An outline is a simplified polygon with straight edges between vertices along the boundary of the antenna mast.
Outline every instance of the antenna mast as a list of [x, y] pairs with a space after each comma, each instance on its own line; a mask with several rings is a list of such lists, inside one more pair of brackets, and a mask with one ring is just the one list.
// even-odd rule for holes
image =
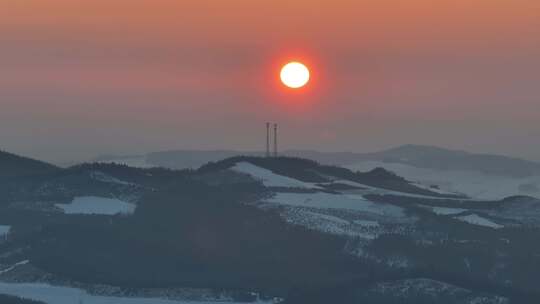
[[277, 124], [274, 124], [274, 157], [277, 157], [278, 155], [278, 141], [277, 128]]
[[270, 157], [270, 124], [268, 121], [266, 124], [266, 157]]

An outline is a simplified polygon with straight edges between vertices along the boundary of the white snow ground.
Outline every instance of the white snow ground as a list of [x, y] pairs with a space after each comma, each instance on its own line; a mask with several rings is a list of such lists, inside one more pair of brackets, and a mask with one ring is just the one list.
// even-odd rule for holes
[[90, 173], [90, 175], [92, 179], [106, 183], [116, 184], [128, 186], [130, 185], [134, 185], [135, 184], [129, 182], [123, 181], [112, 176], [111, 176], [99, 171], [94, 171]]
[[261, 181], [265, 186], [270, 187], [278, 187], [301, 188], [316, 189], [320, 189], [320, 187], [312, 183], [308, 183], [282, 175], [276, 174], [271, 171], [257, 166], [247, 162], [238, 162], [235, 166], [231, 167], [231, 170], [249, 175], [256, 179]]
[[319, 213], [309, 211], [305, 211], [303, 215], [307, 215], [315, 217], [320, 219], [323, 220], [336, 223], [338, 224], [342, 224], [346, 225], [350, 224], [350, 222], [341, 218], [335, 216]]
[[374, 161], [366, 161], [346, 166], [348, 169], [363, 171], [368, 171], [377, 167], [381, 167], [393, 172], [409, 180], [420, 183], [427, 186], [434, 185], [439, 186], [440, 191], [452, 193], [462, 193], [472, 198], [486, 200], [500, 199], [514, 195], [526, 195], [540, 198], [540, 176], [536, 176], [525, 178], [515, 178], [490, 175], [475, 171], [440, 170], [421, 168], [403, 164], [395, 163], [389, 163]]
[[366, 227], [379, 227], [379, 223], [377, 221], [365, 220], [354, 220], [353, 222], [356, 224]]
[[398, 217], [404, 216], [403, 209], [399, 207], [392, 205], [380, 203], [375, 203], [367, 200], [360, 195], [346, 195], [317, 192], [318, 193], [276, 193], [274, 197], [266, 200], [268, 202], [292, 206], [328, 209], [341, 209], [357, 211], [387, 216]]
[[[344, 193], [361, 194], [398, 195], [412, 197], [436, 199], [440, 199], [442, 198], [426, 195], [414, 194], [384, 189], [370, 186], [347, 180], [340, 179], [336, 179], [330, 182], [320, 183], [309, 183], [285, 176], [277, 174], [271, 171], [252, 164], [248, 162], [239, 162], [230, 169], [241, 173], [247, 174], [263, 183], [266, 187], [280, 187], [295, 188], [314, 189], [318, 190], [323, 189], [320, 185], [326, 185], [338, 183], [359, 188], [356, 190], [351, 190], [343, 191]], [[419, 184], [414, 185], [433, 191], [432, 192], [443, 194], [456, 194], [455, 192], [451, 192], [435, 189]]]
[[462, 193], [451, 191], [447, 191], [439, 188], [433, 187], [432, 188], [433, 184], [426, 185], [418, 182], [413, 182], [412, 184], [417, 187], [422, 189], [430, 191], [436, 193], [444, 195], [458, 195]]
[[82, 197], [75, 197], [70, 204], [57, 204], [55, 205], [63, 210], [67, 214], [82, 214], [105, 215], [127, 214], [131, 214], [135, 211], [136, 205], [134, 204], [125, 202], [118, 199], [90, 196], [84, 196]]
[[457, 208], [437, 207], [432, 207], [426, 206], [424, 207], [430, 208], [432, 212], [438, 215], [455, 215], [468, 211], [467, 209]]
[[[361, 220], [349, 221], [337, 216], [322, 213], [326, 210], [319, 209], [318, 211], [311, 208], [295, 207], [288, 207], [281, 214], [287, 222], [297, 225], [303, 226], [309, 229], [336, 235], [357, 237], [368, 240], [372, 240], [385, 231], [383, 230], [376, 221]], [[354, 212], [346, 214], [350, 215], [354, 215]]]
[[[366, 194], [387, 195], [397, 195], [401, 196], [421, 198], [436, 199], [447, 199], [436, 196], [424, 195], [397, 191], [380, 188], [375, 187], [348, 180], [336, 179], [331, 182], [323, 183], [319, 183], [319, 185], [342, 184], [358, 188], [359, 189], [343, 190], [342, 193], [357, 194], [368, 195]], [[418, 183], [413, 183], [413, 185], [417, 187], [422, 189], [429, 190], [434, 193], [450, 195], [458, 195], [462, 193], [450, 192], [438, 189], [432, 189], [431, 187]]]
[[409, 297], [412, 295], [416, 297], [421, 296], [431, 298], [431, 302], [436, 303], [436, 299], [453, 298], [460, 298], [463, 304], [480, 304], [484, 303], [497, 304], [509, 304], [509, 299], [498, 296], [479, 294], [478, 295], [469, 290], [442, 282], [423, 278], [418, 278], [416, 279], [409, 279], [385, 282], [378, 283], [368, 289], [371, 291], [383, 295], [396, 297], [396, 299], [404, 299]]
[[[402, 208], [394, 205], [369, 201], [360, 195], [352, 194], [333, 194], [322, 192], [314, 193], [277, 193], [271, 198], [263, 200], [264, 202], [283, 206], [280, 214], [287, 222], [326, 233], [337, 235], [356, 237], [367, 240], [373, 240], [383, 233], [403, 233], [395, 228], [395, 224], [399, 223], [398, 227], [406, 230], [410, 223], [416, 222], [416, 218], [406, 216]], [[383, 222], [383, 226], [379, 221]], [[388, 226], [385, 224], [393, 224]]]
[[29, 260], [24, 260], [20, 262], [18, 262], [7, 268], [2, 270], [0, 270], [0, 274], [3, 274], [11, 271], [19, 266], [24, 265], [29, 263]]
[[[138, 298], [114, 297], [90, 295], [86, 291], [76, 288], [52, 286], [47, 284], [31, 283], [6, 283], [0, 282], [0, 294], [5, 294], [43, 302], [50, 304], [71, 304], [75, 303], [94, 304], [216, 304], [216, 302], [208, 301], [178, 301], [156, 298]], [[238, 304], [235, 302], [219, 302], [223, 303]], [[270, 302], [252, 302], [255, 303], [272, 303]]]
[[493, 222], [488, 219], [485, 218], [477, 215], [478, 214], [470, 214], [470, 215], [455, 217], [458, 220], [466, 222], [470, 224], [487, 227], [491, 228], [496, 229], [504, 228], [504, 226]]

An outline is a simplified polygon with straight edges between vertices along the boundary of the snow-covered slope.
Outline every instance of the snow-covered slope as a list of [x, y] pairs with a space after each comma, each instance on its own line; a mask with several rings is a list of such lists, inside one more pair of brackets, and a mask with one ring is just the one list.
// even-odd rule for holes
[[[441, 190], [433, 189], [433, 191], [426, 186], [419, 184], [413, 184], [419, 190], [430, 190], [434, 195], [418, 194], [406, 192], [390, 190], [380, 187], [370, 186], [354, 181], [327, 175], [321, 173], [319, 175], [330, 181], [315, 183], [305, 182], [297, 179], [275, 173], [270, 170], [258, 166], [246, 161], [242, 161], [234, 164], [230, 169], [234, 171], [246, 174], [257, 180], [262, 182], [266, 187], [294, 188], [298, 188], [316, 190], [332, 189], [334, 185], [343, 185], [351, 187], [350, 191], [342, 191], [354, 194], [364, 195], [369, 194], [392, 195], [398, 195], [423, 198], [439, 198], [435, 194], [457, 195], [456, 193], [446, 192]], [[314, 173], [317, 168], [313, 168]], [[405, 180], [403, 183], [407, 183]]]
[[[214, 301], [190, 301], [172, 300], [157, 298], [142, 298], [120, 297], [116, 297], [92, 295], [83, 290], [69, 287], [60, 287], [47, 284], [29, 283], [0, 283], [0, 294], [5, 294], [44, 302], [48, 304], [71, 304], [75, 303], [94, 304], [206, 304], [217, 303]], [[224, 304], [228, 303], [233, 304], [238, 302], [220, 302]], [[273, 303], [271, 302], [261, 302], [250, 302], [253, 303]]]
[[524, 195], [540, 197], [540, 176], [535, 176], [523, 178], [518, 178], [490, 175], [475, 171], [436, 170], [432, 169], [419, 168], [408, 165], [396, 163], [388, 163], [376, 161], [365, 161], [346, 166], [351, 170], [368, 171], [378, 167], [384, 168], [412, 181], [418, 182], [426, 186], [437, 185], [441, 191], [452, 193], [462, 193], [472, 198], [478, 199], [491, 200], [501, 199], [509, 196], [518, 195]]
[[330, 234], [357, 237], [366, 240], [371, 240], [384, 233], [400, 233], [400, 229], [406, 229], [407, 225], [414, 222], [415, 218], [406, 216], [402, 208], [389, 204], [371, 202], [360, 195], [330, 194], [322, 192], [310, 193], [278, 193], [271, 198], [265, 200], [266, 204], [281, 206], [280, 211], [281, 216], [289, 223]]
[[106, 183], [121, 185], [127, 186], [131, 185], [135, 185], [134, 184], [124, 181], [121, 180], [111, 176], [99, 171], [94, 171], [89, 173], [92, 179]]
[[468, 209], [458, 208], [438, 207], [421, 206], [430, 209], [432, 212], [438, 215], [455, 215], [468, 211]]
[[339, 216], [343, 216], [343, 214], [330, 215], [321, 210], [314, 210], [307, 208], [287, 208], [282, 214], [286, 221], [292, 224], [303, 226], [310, 229], [330, 234], [345, 236], [358, 237], [367, 240], [372, 240], [385, 231], [383, 227], [381, 227], [377, 221], [369, 220], [347, 220]]
[[469, 215], [459, 216], [455, 218], [457, 219], [466, 222], [470, 224], [475, 225], [482, 226], [495, 229], [499, 229], [505, 227], [502, 225], [500, 225], [486, 218], [480, 216], [476, 214], [471, 214]]
[[399, 207], [392, 205], [379, 203], [375, 203], [365, 199], [359, 195], [352, 195], [334, 194], [322, 193], [278, 193], [273, 197], [268, 200], [269, 202], [293, 206], [307, 207], [327, 209], [344, 209], [389, 216], [403, 216], [403, 210]]
[[[304, 170], [312, 174], [317, 174], [326, 182], [312, 183], [303, 181], [276, 173], [247, 161], [242, 160], [235, 163], [229, 168], [234, 171], [249, 175], [253, 178], [260, 181], [267, 187], [274, 187], [272, 196], [259, 202], [259, 206], [266, 208], [276, 208], [282, 217], [290, 223], [326, 233], [346, 236], [357, 237], [367, 240], [371, 240], [384, 233], [401, 233], [416, 221], [416, 217], [407, 215], [402, 207], [387, 203], [370, 201], [363, 196], [368, 194], [393, 195], [434, 199], [439, 199], [439, 197], [395, 191], [366, 185], [355, 181], [346, 179], [347, 175], [338, 170], [334, 171], [309, 164]], [[302, 170], [290, 170], [301, 177]], [[299, 191], [290, 188], [298, 188], [311, 191]], [[345, 185], [344, 190], [337, 190], [341, 187], [335, 185]], [[384, 184], [384, 177], [379, 181]], [[372, 180], [378, 180], [375, 175]], [[332, 173], [339, 175], [335, 177]]]
[[276, 174], [271, 171], [252, 164], [248, 162], [240, 162], [231, 167], [231, 170], [249, 175], [255, 179], [261, 181], [265, 186], [270, 187], [277, 187], [298, 188], [319, 189], [321, 188], [312, 183], [308, 183], [295, 179], [285, 176]]
[[397, 303], [404, 302], [409, 303], [411, 297], [423, 303], [436, 303], [441, 299], [445, 303], [480, 304], [505, 304], [510, 303], [508, 299], [503, 297], [473, 292], [469, 290], [446, 283], [427, 279], [422, 278], [418, 279], [413, 279], [401, 280], [379, 283], [372, 287], [361, 292], [373, 295], [378, 294], [389, 303]]
[[106, 215], [127, 214], [131, 214], [135, 211], [136, 205], [122, 201], [121, 200], [108, 198], [91, 196], [86, 196], [84, 197], [75, 197], [70, 204], [56, 204], [56, 206], [62, 209], [67, 214], [83, 214]]

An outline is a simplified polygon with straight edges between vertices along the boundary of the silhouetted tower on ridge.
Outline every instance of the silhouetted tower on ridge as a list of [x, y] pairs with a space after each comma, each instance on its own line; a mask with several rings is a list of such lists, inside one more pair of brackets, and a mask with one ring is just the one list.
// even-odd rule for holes
[[266, 157], [270, 157], [270, 124], [268, 121], [266, 124]]
[[274, 157], [277, 157], [278, 155], [278, 143], [277, 128], [277, 124], [274, 124]]

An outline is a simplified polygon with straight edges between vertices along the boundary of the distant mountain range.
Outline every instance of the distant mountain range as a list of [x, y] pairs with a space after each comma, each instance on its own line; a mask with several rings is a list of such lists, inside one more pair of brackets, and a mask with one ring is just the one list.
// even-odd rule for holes
[[[345, 166], [350, 166], [361, 162], [370, 161], [403, 164], [420, 168], [441, 170], [474, 171], [490, 175], [502, 176], [519, 178], [540, 175], [540, 163], [511, 157], [486, 154], [478, 154], [429, 146], [415, 145], [405, 145], [397, 148], [371, 153], [335, 152], [320, 152], [308, 150], [289, 150], [282, 152], [282, 155], [298, 157], [314, 160], [323, 164]], [[143, 167], [159, 166], [173, 169], [196, 168], [210, 161], [215, 161], [239, 155], [252, 156], [263, 156], [262, 152], [247, 152], [227, 150], [208, 151], [194, 150], [174, 150], [176, 151], [155, 152], [144, 155], [126, 156], [103, 156], [94, 160], [100, 162], [114, 162]]]

